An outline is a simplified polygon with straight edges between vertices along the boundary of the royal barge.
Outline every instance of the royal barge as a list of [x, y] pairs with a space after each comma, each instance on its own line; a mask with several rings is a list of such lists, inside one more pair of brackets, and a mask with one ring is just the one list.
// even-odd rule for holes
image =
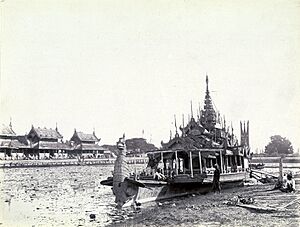
[[[221, 187], [234, 187], [242, 185], [245, 179], [249, 165], [248, 159], [250, 154], [249, 139], [249, 122], [240, 122], [241, 132], [241, 140], [239, 141], [234, 133], [232, 126], [227, 128], [225, 118], [221, 118], [219, 113], [214, 108], [208, 86], [208, 77], [206, 77], [206, 92], [204, 104], [204, 108], [200, 110], [196, 118], [193, 117], [193, 111], [191, 105], [191, 117], [185, 126], [184, 121], [180, 128], [181, 132], [179, 135], [175, 117], [175, 133], [174, 137], [170, 136], [170, 140], [166, 143], [161, 143], [161, 149], [147, 152], [149, 160], [147, 168], [139, 175], [130, 176], [126, 160], [126, 153], [125, 138], [120, 138], [117, 144], [119, 149], [119, 153], [115, 165], [113, 176], [106, 180], [101, 181], [101, 184], [113, 187], [113, 192], [116, 197], [117, 208], [131, 204], [135, 204], [181, 196], [193, 193], [206, 193], [210, 191], [212, 187], [214, 168], [215, 163], [220, 167], [220, 179]], [[162, 179], [160, 180], [154, 179], [158, 170]]]

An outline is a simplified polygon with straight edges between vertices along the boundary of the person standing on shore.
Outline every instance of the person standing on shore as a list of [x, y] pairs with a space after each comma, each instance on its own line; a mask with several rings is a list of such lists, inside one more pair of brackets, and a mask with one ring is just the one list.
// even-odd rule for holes
[[220, 179], [220, 170], [218, 164], [215, 164], [214, 166], [215, 170], [214, 171], [213, 180], [212, 191], [214, 192], [218, 191], [219, 193], [221, 192]]

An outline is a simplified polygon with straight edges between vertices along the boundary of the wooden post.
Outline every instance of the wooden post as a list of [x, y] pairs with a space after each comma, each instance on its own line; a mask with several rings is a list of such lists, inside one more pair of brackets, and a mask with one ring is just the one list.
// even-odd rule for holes
[[192, 158], [192, 153], [190, 150], [189, 154], [190, 158], [190, 166], [191, 176], [193, 179], [193, 171]]
[[243, 172], [245, 170], [244, 161], [244, 160], [243, 156], [239, 157], [241, 158], [241, 163]]
[[281, 158], [280, 156], [279, 163], [279, 181], [282, 182], [283, 180], [283, 157], [284, 159], [283, 155]]
[[163, 172], [164, 174], [164, 167], [163, 156], [163, 152], [161, 150], [161, 161], [163, 165], [162, 173]]
[[177, 150], [175, 152], [175, 174], [178, 175], [178, 163]]
[[[134, 180], [138, 179], [137, 178], [136, 164], [135, 153], [133, 154], [134, 162]], [[134, 150], [134, 152], [135, 152], [135, 151]]]
[[221, 164], [220, 169], [220, 173], [223, 173], [223, 163], [222, 150], [220, 150], [220, 166]]
[[199, 150], [198, 154], [199, 158], [199, 162], [200, 174], [202, 174], [202, 161], [200, 160], [202, 160], [201, 156], [201, 152]]
[[226, 174], [227, 170], [227, 162], [226, 149], [225, 151], [224, 158], [224, 162], [225, 166], [224, 167], [224, 171]]

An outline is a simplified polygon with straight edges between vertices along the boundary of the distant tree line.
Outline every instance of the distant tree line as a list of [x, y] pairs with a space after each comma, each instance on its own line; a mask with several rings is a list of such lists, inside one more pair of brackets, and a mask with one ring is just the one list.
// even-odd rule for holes
[[293, 154], [293, 148], [291, 142], [287, 139], [286, 138], [279, 135], [275, 135], [270, 137], [271, 140], [265, 148], [265, 153], [266, 155], [275, 156], [279, 156]]
[[[130, 138], [132, 139], [128, 139], [125, 141], [127, 150], [127, 154], [139, 154], [144, 153], [151, 150], [156, 150], [157, 148], [155, 145], [147, 142], [146, 139], [142, 138]], [[103, 145], [103, 147], [107, 149], [116, 154], [117, 154], [118, 150], [116, 145]]]

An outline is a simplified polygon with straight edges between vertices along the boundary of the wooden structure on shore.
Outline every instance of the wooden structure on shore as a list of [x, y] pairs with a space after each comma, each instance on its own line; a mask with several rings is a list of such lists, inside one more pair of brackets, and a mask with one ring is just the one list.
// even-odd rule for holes
[[97, 157], [104, 153], [105, 149], [98, 144], [100, 140], [101, 139], [97, 137], [94, 130], [92, 134], [89, 134], [81, 132], [76, 132], [76, 128], [72, 137], [70, 141], [72, 145], [73, 149], [69, 154], [72, 156], [76, 156], [79, 155], [85, 157]]
[[[60, 159], [38, 160], [4, 160], [0, 161], [0, 168], [18, 168], [39, 167], [51, 167], [68, 166], [87, 165], [91, 166], [96, 165], [114, 165], [116, 159], [114, 158], [96, 158], [86, 159], [82, 160], [82, 159], [78, 160], [77, 158], [72, 158], [74, 159]], [[146, 165], [148, 162], [148, 158], [142, 157], [128, 157], [126, 162], [130, 165]]]
[[16, 161], [4, 162], [0, 162], [0, 168], [19, 168], [40, 167], [55, 167], [66, 166], [91, 165], [113, 165], [115, 161], [114, 159], [87, 159], [83, 161], [75, 159], [63, 159], [61, 160], [28, 160]]
[[71, 149], [71, 147], [70, 147], [62, 141], [63, 137], [59, 132], [57, 127], [54, 129], [50, 128], [50, 129], [43, 127], [45, 128], [35, 127], [33, 125], [30, 131], [27, 136], [28, 141], [29, 140], [31, 149], [26, 153], [25, 152], [25, 156], [30, 156], [36, 159], [41, 159], [39, 158], [48, 159], [51, 157], [53, 157], [60, 152], [61, 153], [66, 150]]
[[13, 157], [17, 159], [23, 155], [30, 148], [27, 140], [25, 136], [17, 136], [12, 127], [12, 123], [10, 122], [9, 126], [2, 124], [0, 130], [0, 159], [5, 159], [8, 157]]
[[95, 134], [95, 132], [88, 134], [75, 131], [70, 141], [63, 141], [63, 137], [56, 125], [55, 129], [43, 127], [36, 127], [32, 126], [28, 134], [21, 136], [16, 134], [12, 128], [11, 121], [8, 127], [4, 124], [0, 125], [0, 160], [22, 160], [27, 159], [31, 160], [48, 159], [56, 159], [75, 158], [79, 157], [84, 158], [110, 158], [114, 156], [111, 152], [98, 144], [100, 140]]

